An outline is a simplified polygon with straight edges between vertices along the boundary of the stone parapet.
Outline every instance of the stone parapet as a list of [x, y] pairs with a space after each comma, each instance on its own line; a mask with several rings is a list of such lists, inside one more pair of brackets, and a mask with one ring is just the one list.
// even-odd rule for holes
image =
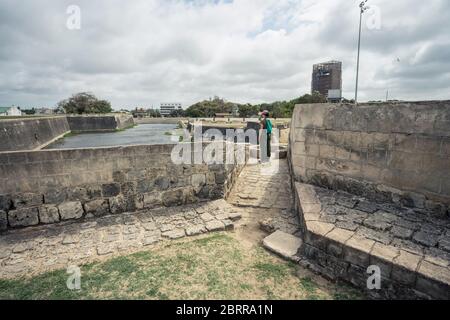
[[438, 215], [445, 216], [450, 214], [450, 101], [426, 101], [420, 102], [385, 104], [361, 104], [357, 106], [342, 104], [321, 104], [299, 105], [295, 108], [291, 125], [289, 156], [295, 180], [337, 190], [341, 190], [367, 197], [376, 202], [393, 202], [403, 206], [431, 209]]
[[[47, 150], [28, 152], [12, 152], [0, 153], [0, 230], [25, 227], [100, 216], [153, 208], [177, 206], [206, 200], [219, 199], [227, 196], [245, 163], [240, 164], [235, 161], [229, 164], [177, 164], [173, 162], [171, 156], [174, 145], [141, 145], [137, 146], [79, 149]], [[245, 162], [248, 157], [248, 146], [232, 144], [227, 150], [227, 143], [222, 143], [224, 156], [227, 151], [237, 160], [237, 152], [245, 148]], [[199, 150], [203, 152], [209, 144], [203, 144]], [[194, 144], [188, 143], [185, 146], [194, 150]], [[192, 153], [191, 160], [197, 155]]]
[[[307, 184], [295, 183], [295, 194], [297, 209], [303, 229], [304, 243], [299, 252], [305, 263], [330, 279], [347, 281], [364, 290], [370, 295], [379, 298], [421, 298], [450, 299], [450, 246], [449, 248], [450, 224], [447, 220], [438, 220], [422, 210], [413, 211], [389, 205], [380, 205], [363, 198], [340, 192], [336, 192]], [[369, 266], [377, 266], [381, 273], [381, 288], [377, 290], [369, 290], [366, 283], [370, 275], [368, 271]]]

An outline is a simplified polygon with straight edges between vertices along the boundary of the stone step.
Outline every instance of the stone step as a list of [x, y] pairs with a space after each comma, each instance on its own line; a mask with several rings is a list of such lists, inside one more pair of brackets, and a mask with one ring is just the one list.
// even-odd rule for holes
[[277, 254], [286, 259], [294, 261], [298, 261], [299, 259], [297, 253], [302, 245], [302, 239], [299, 238], [279, 230], [264, 238], [263, 242], [263, 246], [267, 249]]
[[223, 200], [222, 199], [183, 206], [166, 208], [158, 208], [115, 215], [110, 215], [69, 222], [64, 222], [10, 230], [0, 233], [0, 279], [8, 279], [39, 274], [61, 268], [70, 264], [79, 265], [103, 259], [107, 256], [114, 256], [147, 250], [148, 246], [164, 241], [169, 241], [186, 237], [200, 235], [209, 232], [232, 230], [236, 221], [242, 218], [242, 212]]

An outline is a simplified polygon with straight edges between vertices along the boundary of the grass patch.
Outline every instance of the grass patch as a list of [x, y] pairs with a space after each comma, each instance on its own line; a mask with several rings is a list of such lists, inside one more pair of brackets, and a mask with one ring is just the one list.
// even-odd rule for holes
[[203, 237], [162, 243], [151, 250], [114, 258], [105, 261], [88, 264], [81, 267], [81, 291], [70, 291], [65, 284], [69, 275], [63, 270], [46, 273], [30, 279], [0, 280], [0, 299], [226, 299], [356, 299], [358, 294], [349, 290], [344, 286], [338, 286], [331, 284], [325, 288], [319, 286], [310, 278], [299, 279], [296, 275], [297, 266], [276, 257], [258, 247], [249, 248], [243, 247], [241, 243], [226, 233], [214, 233]]

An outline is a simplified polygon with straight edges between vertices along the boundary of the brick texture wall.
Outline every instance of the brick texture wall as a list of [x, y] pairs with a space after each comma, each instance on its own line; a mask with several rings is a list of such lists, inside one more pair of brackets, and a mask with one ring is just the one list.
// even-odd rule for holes
[[450, 101], [429, 101], [421, 102], [386, 104], [340, 105], [328, 104], [302, 105], [296, 106], [291, 124], [289, 157], [296, 181], [300, 181], [343, 190], [362, 195], [378, 201], [389, 201], [400, 202], [405, 206], [431, 207], [438, 212], [445, 212], [450, 204]]
[[[176, 165], [171, 160], [172, 145], [142, 145], [138, 146], [61, 150], [45, 150], [29, 152], [14, 152], [0, 153], [0, 230], [15, 228], [109, 214], [114, 214], [156, 207], [181, 205], [207, 199], [216, 199], [226, 196], [243, 165], [225, 164], [186, 164]], [[239, 146], [233, 144], [234, 157]]]

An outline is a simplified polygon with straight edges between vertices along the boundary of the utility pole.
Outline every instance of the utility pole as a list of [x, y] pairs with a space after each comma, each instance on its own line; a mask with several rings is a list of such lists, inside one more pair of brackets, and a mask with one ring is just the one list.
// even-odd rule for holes
[[362, 17], [364, 12], [370, 8], [365, 4], [369, 1], [368, 0], [364, 0], [359, 4], [360, 10], [359, 32], [358, 40], [358, 44], [357, 63], [356, 84], [355, 93], [355, 104], [357, 104], [358, 94], [358, 89], [359, 73], [360, 53], [361, 32], [362, 30]]

